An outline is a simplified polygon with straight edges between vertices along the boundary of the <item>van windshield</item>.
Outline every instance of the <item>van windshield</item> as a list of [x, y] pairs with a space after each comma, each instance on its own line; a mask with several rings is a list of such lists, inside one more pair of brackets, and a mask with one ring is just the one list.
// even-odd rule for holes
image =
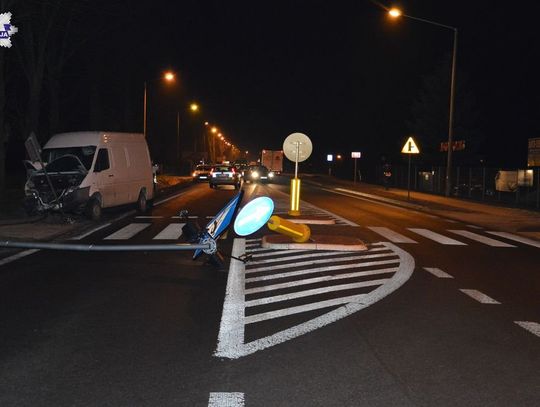
[[61, 157], [68, 155], [73, 155], [77, 157], [85, 167], [87, 171], [89, 171], [93, 161], [94, 155], [96, 150], [96, 146], [83, 146], [79, 147], [50, 148], [43, 150], [43, 161], [46, 163], [50, 163], [55, 160]]

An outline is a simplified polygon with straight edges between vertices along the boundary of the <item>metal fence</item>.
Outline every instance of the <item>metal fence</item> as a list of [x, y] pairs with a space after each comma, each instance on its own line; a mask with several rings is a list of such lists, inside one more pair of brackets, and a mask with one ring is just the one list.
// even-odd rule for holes
[[[452, 172], [452, 183], [451, 196], [481, 201], [498, 202], [506, 204], [534, 209], [540, 209], [540, 168], [530, 169], [510, 169], [481, 167], [477, 168], [469, 167], [455, 167]], [[416, 191], [443, 195], [445, 191], [445, 185], [446, 167], [433, 167], [429, 169], [412, 166], [410, 173], [410, 185], [411, 191]], [[393, 187], [407, 189], [408, 181], [408, 168], [404, 166], [392, 166], [391, 176], [385, 180], [383, 167], [378, 168], [378, 181], [382, 186], [386, 182], [389, 188]]]

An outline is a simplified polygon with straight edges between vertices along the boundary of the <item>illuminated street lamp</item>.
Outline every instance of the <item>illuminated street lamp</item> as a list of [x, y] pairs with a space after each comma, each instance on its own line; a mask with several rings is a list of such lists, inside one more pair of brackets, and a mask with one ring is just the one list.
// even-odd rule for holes
[[[145, 139], [147, 135], [147, 81], [145, 81], [144, 84], [144, 88], [143, 109], [143, 132]], [[165, 81], [170, 83], [175, 81], [175, 76], [174, 72], [170, 71], [166, 71], [163, 76], [163, 78]]]
[[456, 62], [457, 50], [458, 28], [425, 19], [404, 14], [397, 8], [392, 8], [388, 10], [389, 17], [394, 18], [405, 17], [414, 20], [445, 28], [453, 31], [453, 48], [451, 72], [450, 97], [449, 108], [448, 142], [447, 159], [445, 193], [446, 196], [450, 196], [451, 188], [451, 175], [453, 143], [453, 131], [454, 109], [455, 87], [455, 80]]
[[199, 109], [199, 105], [196, 103], [191, 103], [190, 106], [190, 110], [193, 112], [197, 112]]

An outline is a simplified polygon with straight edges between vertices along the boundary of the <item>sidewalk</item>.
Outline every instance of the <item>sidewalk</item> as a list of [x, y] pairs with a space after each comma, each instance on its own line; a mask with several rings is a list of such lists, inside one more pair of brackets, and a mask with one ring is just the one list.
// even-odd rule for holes
[[462, 199], [411, 191], [409, 200], [407, 200], [407, 191], [399, 189], [386, 190], [381, 186], [359, 182], [355, 184], [351, 181], [346, 181], [324, 175], [308, 176], [304, 177], [304, 182], [313, 184], [335, 190], [342, 193], [357, 194], [366, 198], [428, 212], [438, 216], [486, 228], [508, 232], [517, 233], [523, 236], [540, 240], [540, 212], [522, 209], [505, 207]]
[[[39, 216], [29, 217], [25, 214], [21, 204], [21, 194], [16, 191], [10, 195], [14, 199], [3, 199], [0, 208], [0, 240], [15, 240], [48, 241], [62, 237], [70, 237], [83, 232], [106, 222], [106, 220], [99, 222], [93, 222], [80, 215], [69, 215], [73, 222], [69, 223], [64, 220], [59, 214], [50, 214], [47, 216]], [[168, 175], [163, 175], [158, 177], [158, 193], [156, 197], [159, 198], [168, 193], [174, 192], [177, 188], [191, 184], [193, 178]]]

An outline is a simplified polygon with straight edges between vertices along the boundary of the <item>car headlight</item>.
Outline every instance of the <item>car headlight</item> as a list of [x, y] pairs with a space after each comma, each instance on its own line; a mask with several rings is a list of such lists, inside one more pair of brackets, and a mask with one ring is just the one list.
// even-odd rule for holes
[[193, 172], [192, 175], [192, 177], [196, 177], [197, 173], [195, 172]]
[[274, 173], [273, 172], [269, 172], [268, 175], [269, 178], [273, 178], [274, 177]]
[[257, 178], [259, 177], [259, 173], [256, 171], [255, 171], [251, 173], [252, 177], [253, 178]]

